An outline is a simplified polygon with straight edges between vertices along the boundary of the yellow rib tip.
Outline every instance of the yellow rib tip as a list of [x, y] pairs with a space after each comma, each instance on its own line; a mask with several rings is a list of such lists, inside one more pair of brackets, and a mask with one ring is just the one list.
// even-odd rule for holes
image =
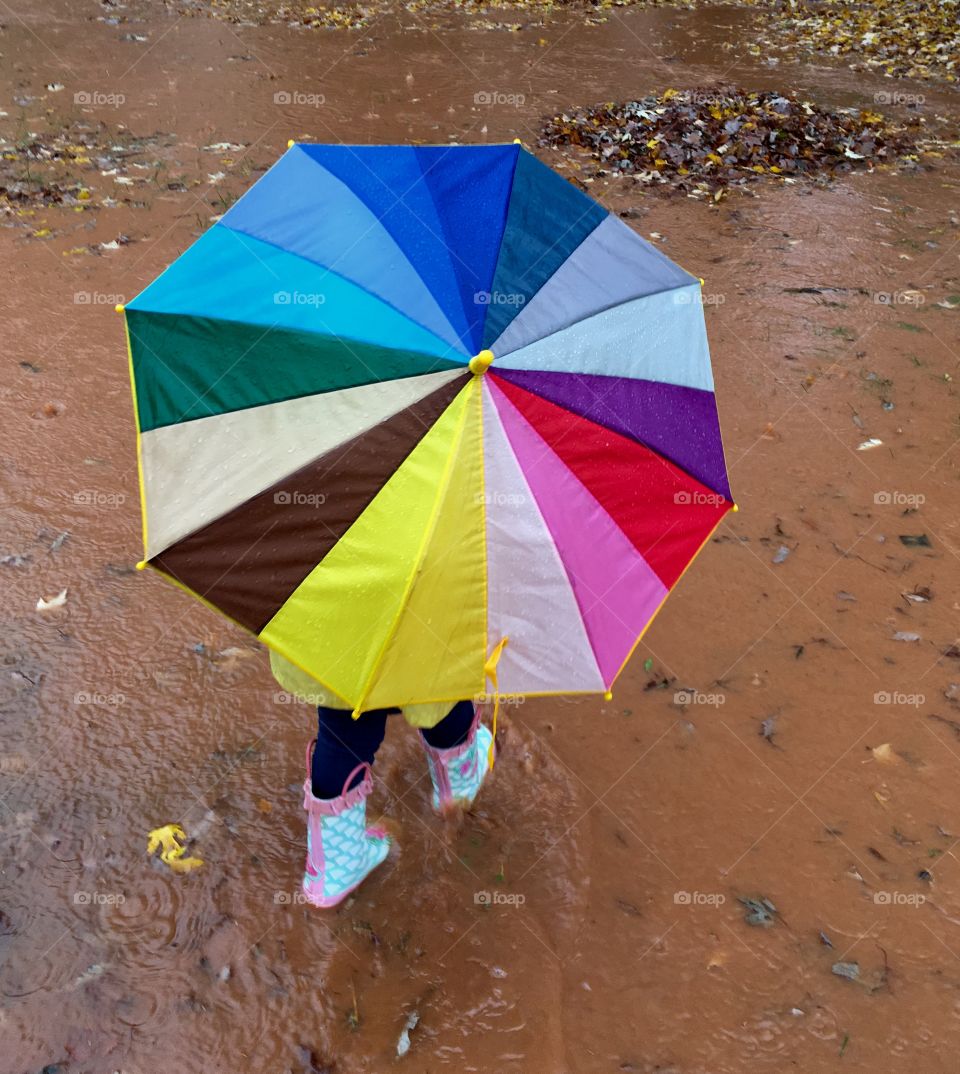
[[146, 560], [142, 560], [136, 563], [136, 569], [139, 571], [146, 569], [147, 564]]
[[293, 147], [296, 143], [294, 139], [289, 139], [287, 143], [287, 147], [288, 149]]
[[735, 513], [739, 512], [739, 505], [735, 503], [734, 503], [732, 507], [732, 511]]
[[611, 701], [613, 697], [612, 691], [606, 691], [604, 694], [604, 701]]
[[522, 140], [518, 138], [514, 138], [516, 139], [513, 139], [513, 144], [522, 145]]
[[494, 361], [494, 355], [492, 351], [488, 349], [483, 349], [469, 361], [469, 369], [475, 375], [483, 375]]
[[701, 277], [699, 277], [699, 281], [702, 287], [705, 283], [705, 279]]
[[116, 304], [115, 307], [115, 312], [120, 313], [124, 312], [125, 308], [124, 304]]

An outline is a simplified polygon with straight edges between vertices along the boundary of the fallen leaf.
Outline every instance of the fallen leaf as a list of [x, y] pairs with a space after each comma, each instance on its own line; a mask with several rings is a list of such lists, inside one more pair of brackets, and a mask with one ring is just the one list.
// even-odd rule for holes
[[722, 968], [728, 960], [728, 955], [726, 951], [719, 950], [714, 952], [709, 956], [705, 968], [712, 969]]
[[763, 927], [770, 927], [775, 924], [778, 911], [770, 900], [762, 896], [757, 898], [751, 897], [741, 897], [737, 900], [746, 908], [745, 921], [752, 926]]
[[838, 976], [851, 980], [858, 980], [860, 973], [860, 969], [858, 963], [854, 962], [836, 962], [831, 968], [832, 973]]
[[401, 1058], [406, 1055], [410, 1047], [410, 1033], [417, 1025], [420, 1017], [418, 1011], [413, 1011], [407, 1018], [398, 1040], [396, 1048], [397, 1057]]
[[63, 606], [66, 602], [68, 589], [64, 587], [57, 596], [47, 599], [42, 597], [37, 601], [36, 610], [43, 611]]
[[924, 603], [932, 600], [932, 592], [928, 587], [918, 586], [911, 592], [906, 592], [902, 594], [907, 600], [913, 603]]
[[148, 834], [147, 854], [152, 855], [160, 848], [160, 859], [176, 873], [186, 873], [204, 864], [201, 859], [183, 856], [185, 852], [186, 834], [179, 824], [173, 823], [151, 830]]
[[890, 743], [884, 743], [879, 746], [875, 747], [871, 751], [875, 760], [882, 763], [895, 763], [898, 759], [891, 746]]
[[17, 554], [10, 554], [0, 557], [0, 565], [4, 566], [21, 567], [26, 565], [31, 560], [29, 554], [25, 555]]

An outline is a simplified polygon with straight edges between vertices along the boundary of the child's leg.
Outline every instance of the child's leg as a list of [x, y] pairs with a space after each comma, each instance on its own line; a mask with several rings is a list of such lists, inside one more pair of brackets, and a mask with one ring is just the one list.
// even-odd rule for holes
[[437, 724], [431, 728], [423, 730], [423, 736], [428, 745], [436, 749], [446, 749], [461, 745], [466, 740], [475, 716], [475, 710], [472, 702], [464, 700], [457, 703], [446, 716]]
[[[343, 793], [348, 776], [361, 763], [372, 764], [376, 753], [384, 737], [387, 716], [399, 710], [393, 709], [370, 710], [354, 721], [349, 710], [319, 706], [318, 711], [318, 732], [312, 760], [311, 773], [312, 794], [321, 799], [336, 799]], [[362, 769], [353, 779], [351, 786], [357, 785], [363, 778]]]
[[353, 720], [349, 711], [320, 707], [318, 711], [318, 733], [310, 765], [311, 771], [304, 785], [304, 805], [307, 815], [307, 856], [302, 886], [307, 901], [318, 907], [335, 906], [361, 883], [367, 875], [387, 858], [391, 840], [383, 828], [366, 825], [366, 800], [372, 789], [369, 767], [384, 736], [386, 719], [391, 710], [384, 709], [363, 713], [358, 720]]
[[493, 740], [490, 730], [481, 724], [473, 703], [462, 701], [457, 703], [448, 715], [433, 728], [421, 730], [421, 736], [425, 747], [433, 785], [433, 806], [441, 812], [456, 804], [467, 806], [472, 804], [492, 764]]

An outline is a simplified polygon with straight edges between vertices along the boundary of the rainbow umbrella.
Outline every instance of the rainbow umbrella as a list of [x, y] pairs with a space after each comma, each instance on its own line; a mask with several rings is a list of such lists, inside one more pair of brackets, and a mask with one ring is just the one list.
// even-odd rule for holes
[[517, 144], [455, 147], [292, 145], [228, 212], [125, 308], [138, 437], [145, 563], [197, 595], [360, 711], [379, 707], [460, 699], [483, 693], [509, 694], [608, 693], [646, 627], [732, 503], [723, 455], [699, 282]]

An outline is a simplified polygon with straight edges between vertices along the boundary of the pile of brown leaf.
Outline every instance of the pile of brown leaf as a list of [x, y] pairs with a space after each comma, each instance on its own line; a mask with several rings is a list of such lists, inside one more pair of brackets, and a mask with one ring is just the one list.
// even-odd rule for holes
[[165, 4], [179, 16], [204, 16], [241, 26], [283, 25], [300, 29], [354, 29], [366, 26], [376, 16], [383, 13], [388, 7], [386, 0], [372, 0], [368, 3], [318, 4], [295, 0], [284, 2], [280, 0], [164, 0]]
[[624, 103], [605, 103], [554, 116], [543, 124], [540, 146], [551, 147], [574, 146], [589, 152], [595, 175], [622, 174], [644, 183], [665, 185], [696, 195], [713, 194], [766, 176], [787, 180], [820, 175], [832, 176], [904, 159], [915, 160], [916, 148], [905, 128], [891, 127], [879, 113], [848, 110], [829, 111], [794, 95], [771, 92], [756, 92], [726, 86], [688, 90], [667, 89], [662, 95]]
[[22, 215], [22, 211], [52, 205], [65, 205], [80, 211], [97, 208], [101, 202], [90, 193], [93, 186], [110, 189], [117, 199], [104, 198], [104, 203], [109, 205], [122, 197], [122, 187], [145, 181], [145, 177], [154, 173], [156, 163], [144, 163], [146, 151], [154, 151], [168, 136], [157, 135], [137, 139], [124, 129], [110, 130], [104, 123], [77, 121], [55, 126], [40, 120], [36, 130], [17, 130], [7, 137], [0, 126], [0, 211]]
[[[870, 68], [896, 78], [942, 79], [954, 83], [960, 75], [960, 0], [875, 0], [789, 0], [764, 19], [761, 33], [765, 43], [778, 49], [796, 47], [823, 55], [846, 58], [855, 69]], [[769, 0], [758, 0], [757, 7], [769, 7]]]
[[680, 6], [692, 8], [696, 0], [399, 0], [348, 0], [344, 3], [319, 4], [294, 0], [164, 0], [168, 7], [181, 16], [203, 15], [239, 25], [281, 25], [310, 29], [357, 29], [368, 25], [383, 15], [410, 13], [414, 15], [445, 15], [462, 14], [470, 17], [469, 28], [520, 30], [524, 24], [491, 22], [480, 17], [486, 14], [498, 12], [531, 13], [539, 19], [553, 11], [575, 10], [583, 13], [587, 23], [604, 22], [604, 13], [618, 7], [649, 6]]
[[121, 205], [144, 210], [156, 196], [192, 193], [221, 214], [250, 180], [251, 165], [232, 154], [245, 152], [245, 146], [224, 141], [201, 147], [200, 155], [191, 150], [188, 162], [176, 159], [180, 152], [174, 135], [161, 132], [139, 137], [122, 124], [113, 125], [87, 118], [66, 119], [49, 107], [44, 114], [27, 116], [26, 109], [33, 109], [38, 102], [25, 98], [19, 104], [24, 110], [18, 117], [0, 113], [0, 226], [28, 230], [33, 237], [45, 239], [56, 233], [82, 226], [89, 214]]

